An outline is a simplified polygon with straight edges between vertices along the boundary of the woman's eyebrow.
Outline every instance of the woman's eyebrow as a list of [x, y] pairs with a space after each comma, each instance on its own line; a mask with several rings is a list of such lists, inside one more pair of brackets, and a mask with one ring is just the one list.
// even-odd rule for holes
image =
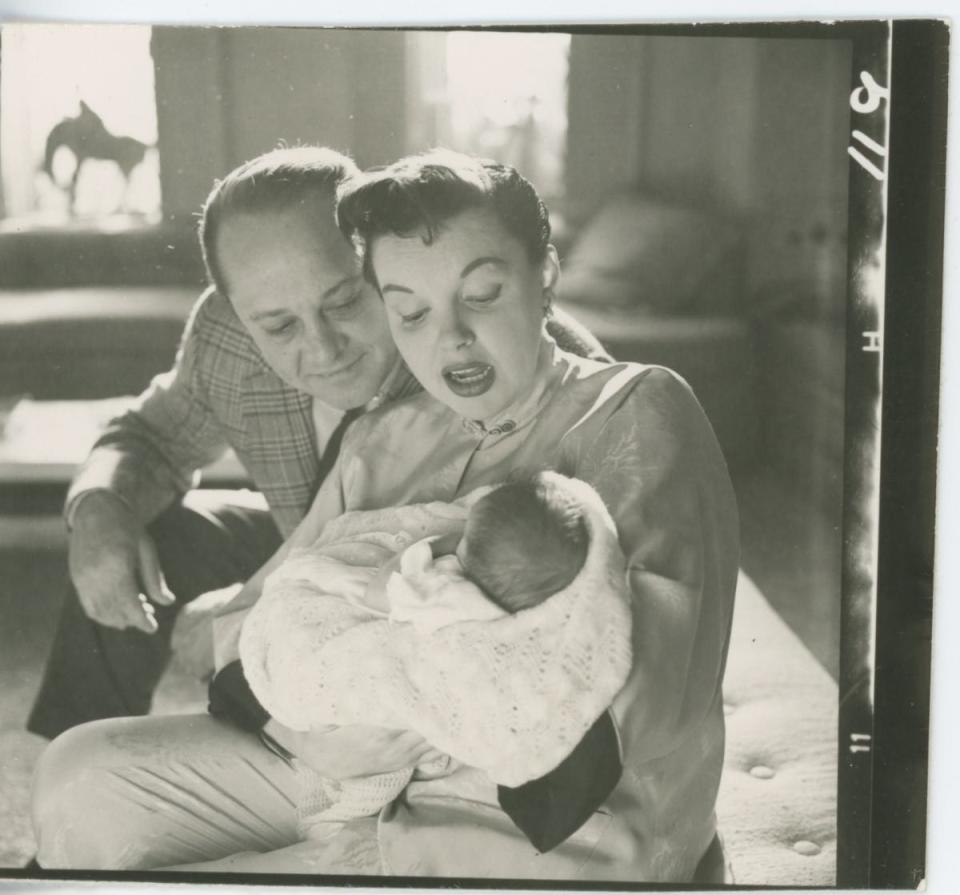
[[461, 280], [465, 278], [474, 270], [478, 267], [487, 264], [492, 264], [501, 267], [507, 267], [506, 261], [501, 258], [494, 256], [485, 256], [476, 259], [465, 266], [460, 275]]
[[[472, 261], [466, 265], [460, 274], [460, 279], [464, 279], [477, 268], [487, 264], [491, 264], [502, 268], [507, 267], [507, 263], [504, 259], [494, 256], [483, 256]], [[381, 287], [381, 295], [391, 292], [399, 292], [409, 294], [413, 294], [413, 290], [400, 284], [388, 283]]]
[[387, 284], [381, 287], [381, 295], [382, 295], [388, 292], [400, 292], [408, 294], [413, 294], [413, 291], [407, 287], [397, 284]]

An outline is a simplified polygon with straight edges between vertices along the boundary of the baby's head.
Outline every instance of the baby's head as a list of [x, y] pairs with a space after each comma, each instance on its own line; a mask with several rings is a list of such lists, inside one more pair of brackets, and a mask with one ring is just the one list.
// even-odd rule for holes
[[578, 501], [549, 477], [539, 474], [529, 479], [503, 484], [476, 502], [469, 513], [458, 553], [466, 575], [496, 603], [509, 612], [516, 612], [539, 604], [571, 583], [580, 571], [586, 559], [589, 539], [582, 508]]

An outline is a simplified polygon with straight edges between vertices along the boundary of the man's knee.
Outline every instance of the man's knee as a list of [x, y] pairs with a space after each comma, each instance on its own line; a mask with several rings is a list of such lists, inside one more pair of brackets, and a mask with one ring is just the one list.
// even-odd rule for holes
[[238, 496], [244, 492], [190, 492], [159, 515], [147, 528], [157, 548], [161, 567], [168, 584], [180, 602], [186, 602], [207, 591], [221, 588], [246, 579], [270, 557], [280, 543], [280, 536], [261, 497], [259, 507], [254, 500], [243, 501]]
[[148, 529], [154, 537], [193, 544], [198, 540], [208, 542], [212, 540], [263, 537], [280, 539], [266, 502], [260, 493], [243, 491], [193, 490], [185, 494], [162, 512], [149, 524]]
[[199, 544], [205, 546], [212, 541], [218, 541], [227, 536], [213, 509], [206, 509], [197, 505], [189, 493], [182, 499], [172, 504], [148, 524], [147, 531], [156, 544], [162, 566], [170, 565], [184, 547], [192, 547]]

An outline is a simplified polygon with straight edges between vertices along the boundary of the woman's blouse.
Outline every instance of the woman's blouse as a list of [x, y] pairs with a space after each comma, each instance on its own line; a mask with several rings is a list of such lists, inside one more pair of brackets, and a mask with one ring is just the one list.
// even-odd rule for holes
[[381, 815], [378, 832], [384, 871], [395, 875], [646, 881], [688, 881], [715, 834], [714, 808], [723, 760], [724, 731], [721, 690], [740, 555], [735, 499], [722, 454], [702, 409], [684, 381], [665, 368], [626, 364], [604, 364], [567, 355], [545, 342], [540, 383], [535, 392], [485, 427], [465, 420], [427, 394], [417, 395], [363, 416], [348, 430], [339, 463], [318, 495], [299, 536], [307, 543], [324, 522], [345, 511], [435, 500], [450, 501], [476, 487], [548, 468], [587, 481], [599, 492], [616, 523], [627, 566], [633, 613], [633, 671], [610, 710], [617, 728], [623, 769], [619, 781], [599, 810], [558, 847], [542, 855], [498, 805], [496, 788], [481, 772], [466, 767], [445, 778], [412, 782], [405, 795]]

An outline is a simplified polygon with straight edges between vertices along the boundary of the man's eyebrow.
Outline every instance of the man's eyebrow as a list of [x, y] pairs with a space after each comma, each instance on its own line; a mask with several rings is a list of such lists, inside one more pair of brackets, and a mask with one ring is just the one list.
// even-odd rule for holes
[[501, 267], [506, 267], [507, 263], [504, 259], [493, 256], [485, 256], [476, 259], [465, 266], [460, 275], [461, 280], [469, 275], [473, 270], [480, 266], [487, 264], [492, 264]]
[[255, 312], [250, 315], [250, 319], [254, 321], [287, 315], [289, 312], [285, 309], [272, 309]]
[[326, 299], [342, 288], [347, 284], [359, 279], [357, 275], [350, 275], [345, 277], [334, 285], [327, 289], [322, 295], [322, 299]]

